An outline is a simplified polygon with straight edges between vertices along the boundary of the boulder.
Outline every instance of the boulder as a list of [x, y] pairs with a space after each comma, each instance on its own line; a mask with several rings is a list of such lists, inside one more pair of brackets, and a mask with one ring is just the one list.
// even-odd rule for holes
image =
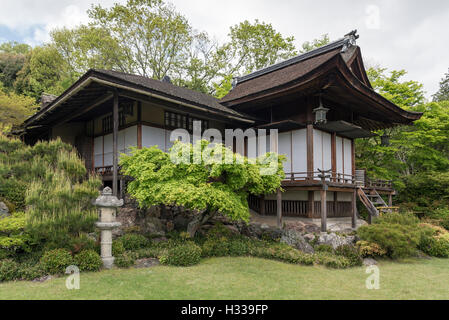
[[284, 230], [282, 233], [281, 242], [289, 245], [303, 252], [308, 253], [314, 253], [314, 249], [313, 248], [305, 239], [301, 234], [300, 232], [293, 230]]
[[146, 217], [142, 222], [141, 228], [142, 232], [157, 236], [165, 236], [165, 232], [166, 228], [165, 229], [164, 225], [161, 220], [155, 217]]
[[287, 222], [285, 226], [285, 229], [290, 230], [294, 230], [301, 233], [301, 234], [316, 233], [320, 233], [320, 227], [313, 223], [307, 223], [300, 221], [297, 221], [293, 222]]
[[354, 236], [346, 236], [338, 235], [335, 233], [321, 233], [318, 239], [317, 245], [318, 244], [319, 245], [323, 244], [332, 246], [335, 249], [341, 246], [346, 245], [351, 245], [355, 243], [356, 237]]
[[9, 210], [5, 203], [4, 202], [0, 202], [0, 218], [2, 218], [10, 216]]

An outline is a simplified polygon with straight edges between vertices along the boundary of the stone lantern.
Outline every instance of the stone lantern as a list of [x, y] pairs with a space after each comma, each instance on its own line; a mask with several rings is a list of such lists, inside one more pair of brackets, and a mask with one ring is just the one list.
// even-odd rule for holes
[[99, 208], [99, 222], [96, 223], [96, 225], [101, 231], [101, 257], [105, 268], [108, 269], [112, 268], [114, 262], [114, 258], [112, 255], [112, 230], [121, 226], [121, 223], [116, 221], [116, 216], [117, 208], [123, 205], [123, 200], [120, 200], [112, 194], [112, 188], [106, 187], [103, 191], [101, 195], [94, 201], [94, 205]]

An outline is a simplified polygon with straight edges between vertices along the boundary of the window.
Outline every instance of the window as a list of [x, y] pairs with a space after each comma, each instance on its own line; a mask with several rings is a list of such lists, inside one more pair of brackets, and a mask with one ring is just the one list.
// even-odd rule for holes
[[[102, 119], [102, 123], [103, 133], [105, 133], [113, 131], [113, 116], [111, 115], [108, 116]], [[125, 112], [121, 111], [119, 113], [119, 127], [121, 127], [125, 126], [126, 122], [126, 116]]]
[[184, 115], [176, 113], [166, 111], [165, 114], [165, 125], [168, 127], [177, 128], [181, 128], [185, 129], [189, 131], [193, 131], [193, 122], [196, 121], [200, 121], [201, 123], [201, 127], [202, 131], [207, 130], [209, 125], [208, 121], [190, 117], [188, 115]]

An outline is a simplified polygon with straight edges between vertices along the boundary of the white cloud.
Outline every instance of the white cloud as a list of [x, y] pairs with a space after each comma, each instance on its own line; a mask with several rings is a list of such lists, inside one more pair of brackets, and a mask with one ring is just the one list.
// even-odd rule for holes
[[[319, 37], [327, 32], [333, 40], [354, 29], [359, 29], [360, 38], [358, 42], [362, 49], [365, 59], [371, 64], [376, 63], [391, 69], [406, 69], [409, 73], [408, 78], [423, 82], [429, 96], [437, 90], [439, 81], [449, 66], [449, 44], [447, 40], [447, 30], [449, 30], [449, 0], [429, 0], [425, 2], [404, 0], [362, 0], [358, 1], [348, 0], [318, 0], [314, 1], [302, 0], [226, 0], [171, 0], [180, 12], [186, 15], [196, 29], [204, 30], [221, 40], [225, 39], [229, 31], [229, 27], [242, 21], [258, 19], [270, 23], [284, 35], [295, 36], [297, 46], [301, 46], [302, 42]], [[2, 0], [0, 14], [0, 24], [18, 32], [33, 28], [32, 35], [26, 39], [33, 45], [49, 40], [49, 31], [55, 27], [72, 26], [88, 21], [86, 11], [94, 1], [108, 7], [115, 2], [125, 2], [126, 0], [19, 0], [7, 1]], [[374, 7], [378, 8], [379, 21], [371, 20]]]

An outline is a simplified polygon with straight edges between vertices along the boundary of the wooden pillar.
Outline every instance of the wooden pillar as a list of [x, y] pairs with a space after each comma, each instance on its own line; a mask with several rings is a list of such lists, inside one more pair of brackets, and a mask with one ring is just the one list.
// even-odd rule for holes
[[336, 146], [336, 137], [337, 137], [336, 133], [332, 133], [331, 140], [331, 155], [332, 173], [332, 180], [330, 181], [336, 182], [337, 168]]
[[313, 124], [308, 124], [307, 127], [307, 172], [308, 170], [307, 177], [310, 181], [311, 180], [313, 179], [314, 165], [314, 158], [313, 153], [314, 155], [313, 144]]
[[119, 104], [119, 100], [118, 93], [115, 89], [114, 93], [113, 104], [113, 196], [118, 196], [118, 138], [119, 118], [119, 110], [118, 112]]
[[333, 205], [334, 213], [334, 217], [338, 217], [337, 213], [338, 201], [338, 192], [335, 191], [334, 194], [334, 200]]
[[141, 113], [142, 115], [142, 103], [140, 102], [138, 102], [137, 109], [137, 118], [138, 122], [137, 129], [137, 145], [138, 149], [142, 149], [142, 123], [141, 125], [142, 118]]
[[323, 190], [320, 191], [321, 195], [321, 231], [323, 232], [327, 232], [327, 191], [323, 189]]
[[393, 198], [391, 192], [388, 196], [388, 204], [390, 208], [393, 207]]
[[314, 218], [315, 214], [314, 195], [314, 191], [308, 191], [308, 217], [310, 218]]
[[355, 229], [357, 225], [357, 208], [356, 204], [357, 196], [357, 191], [355, 190], [353, 191], [352, 202], [352, 228]]
[[262, 196], [260, 199], [260, 212], [258, 212], [262, 215], [265, 215], [266, 214], [265, 209], [265, 196]]
[[278, 189], [277, 194], [277, 226], [280, 228], [282, 228], [282, 194], [280, 189]]

